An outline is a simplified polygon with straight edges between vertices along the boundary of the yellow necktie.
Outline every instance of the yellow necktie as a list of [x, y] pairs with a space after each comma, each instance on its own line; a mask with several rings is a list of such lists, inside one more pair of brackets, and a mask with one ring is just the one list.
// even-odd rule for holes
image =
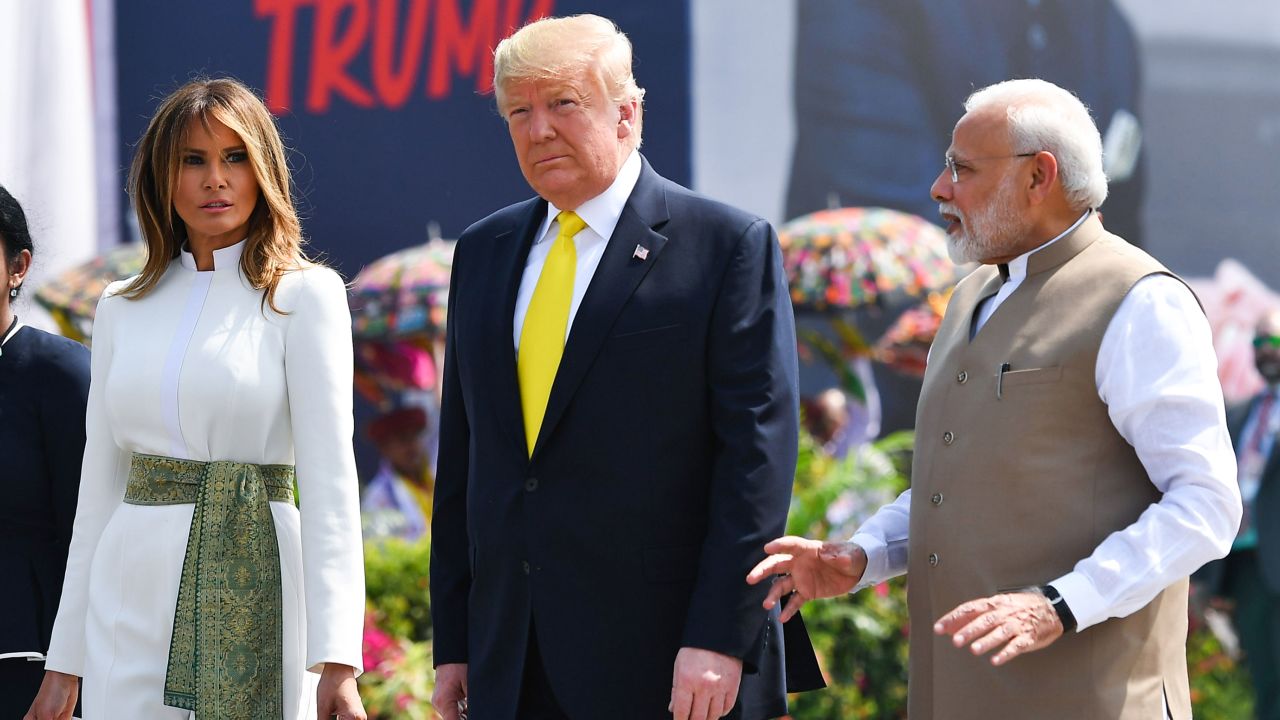
[[552, 385], [562, 356], [574, 286], [577, 256], [573, 237], [587, 225], [572, 211], [563, 211], [557, 217], [559, 231], [544, 264], [529, 305], [522, 328], [517, 362], [520, 391], [528, 451], [532, 455], [545, 412]]

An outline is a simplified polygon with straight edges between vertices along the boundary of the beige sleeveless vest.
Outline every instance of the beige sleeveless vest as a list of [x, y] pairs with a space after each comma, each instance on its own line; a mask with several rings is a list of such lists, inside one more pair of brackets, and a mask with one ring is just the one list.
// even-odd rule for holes
[[[1133, 523], [1159, 497], [1132, 448], [1114, 428], [1096, 390], [1096, 357], [1109, 321], [1132, 286], [1144, 276], [1168, 272], [1150, 256], [1105, 231], [1094, 215], [1071, 235], [1030, 256], [1027, 277], [970, 341], [969, 333], [976, 306], [1002, 285], [995, 267], [983, 266], [958, 286], [936, 338], [918, 407], [910, 521], [909, 598], [911, 624], [909, 715], [913, 720], [1110, 719], [1158, 720], [1165, 694], [1174, 719], [1190, 718], [1185, 646], [1187, 627], [1187, 580], [1178, 581], [1130, 617], [1108, 620], [998, 668], [932, 632], [935, 620], [965, 601], [1048, 582], [1068, 572], [1110, 534]], [[1007, 365], [997, 397], [997, 371]]]

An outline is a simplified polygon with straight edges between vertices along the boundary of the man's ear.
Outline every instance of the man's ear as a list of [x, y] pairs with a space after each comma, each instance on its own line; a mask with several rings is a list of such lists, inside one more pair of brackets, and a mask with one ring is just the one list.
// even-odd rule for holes
[[1031, 181], [1028, 187], [1029, 196], [1033, 204], [1041, 203], [1047, 198], [1052, 188], [1058, 184], [1058, 164], [1055, 156], [1047, 151], [1041, 151], [1031, 158], [1032, 170]]
[[637, 104], [634, 99], [630, 99], [619, 105], [618, 139], [624, 139], [634, 132], [637, 109]]

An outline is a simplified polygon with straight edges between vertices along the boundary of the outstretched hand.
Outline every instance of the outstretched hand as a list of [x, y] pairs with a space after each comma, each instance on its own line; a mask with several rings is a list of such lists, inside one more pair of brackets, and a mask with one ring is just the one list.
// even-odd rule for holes
[[863, 549], [852, 543], [832, 543], [791, 536], [770, 541], [764, 549], [770, 555], [754, 567], [747, 577], [747, 583], [754, 585], [773, 575], [774, 581], [764, 601], [764, 608], [771, 609], [784, 597], [790, 595], [781, 613], [781, 619], [784, 623], [797, 613], [805, 601], [810, 599], [832, 597], [849, 592], [857, 585], [866, 569], [867, 559]]

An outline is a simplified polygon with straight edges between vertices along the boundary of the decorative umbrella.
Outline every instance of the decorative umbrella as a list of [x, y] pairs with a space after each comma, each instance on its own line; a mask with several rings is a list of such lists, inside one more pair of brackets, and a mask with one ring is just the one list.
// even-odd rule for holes
[[145, 246], [141, 243], [131, 243], [117, 248], [60, 274], [37, 289], [34, 296], [37, 303], [47, 310], [57, 323], [61, 332], [68, 337], [88, 345], [91, 340], [92, 325], [98, 301], [108, 284], [135, 275], [141, 271], [146, 257]]
[[951, 286], [959, 277], [956, 266], [948, 259], [944, 231], [920, 217], [888, 209], [852, 207], [820, 211], [792, 220], [779, 228], [779, 238], [793, 303], [796, 308], [821, 311], [851, 309], [870, 304], [882, 304], [888, 295], [897, 292], [913, 297]]
[[434, 239], [424, 244], [398, 251], [370, 263], [356, 277], [349, 292], [352, 314], [357, 390], [376, 406], [390, 405], [405, 392], [429, 390], [435, 386], [446, 320], [446, 302], [455, 241]]
[[904, 312], [876, 342], [873, 349], [875, 359], [904, 374], [920, 377], [924, 375], [929, 349], [938, 330], [952, 293], [953, 287], [941, 292], [931, 292], [924, 301]]
[[875, 352], [851, 319], [850, 311], [866, 306], [884, 306], [894, 299], [916, 297], [952, 286], [961, 274], [947, 256], [944, 231], [917, 216], [884, 208], [849, 207], [820, 211], [794, 219], [779, 228], [779, 240], [794, 308], [799, 312], [816, 312], [827, 315], [836, 335], [834, 340], [813, 329], [800, 329], [801, 357], [819, 357], [835, 374], [843, 390], [856, 400], [865, 401], [868, 392], [854, 367], [865, 358], [881, 359], [887, 356]]
[[353, 316], [353, 332], [356, 340], [386, 340], [405, 337], [425, 337], [433, 339], [442, 337], [445, 329], [445, 314], [455, 241], [434, 239], [424, 244], [398, 251], [370, 263], [355, 278], [349, 293]]

